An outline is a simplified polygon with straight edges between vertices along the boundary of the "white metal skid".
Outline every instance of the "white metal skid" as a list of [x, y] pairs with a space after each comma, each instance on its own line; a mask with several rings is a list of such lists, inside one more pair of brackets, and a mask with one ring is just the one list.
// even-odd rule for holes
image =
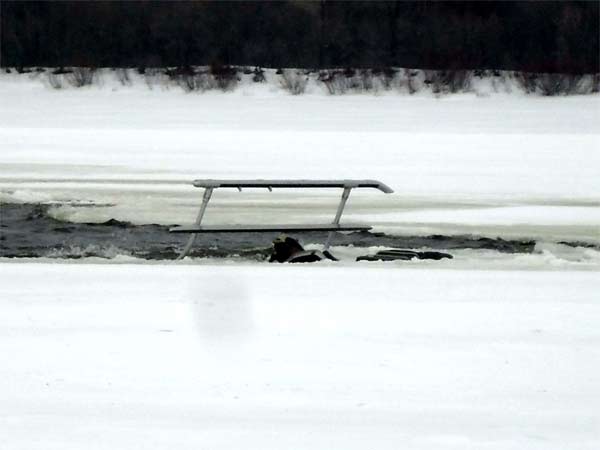
[[[201, 206], [193, 226], [179, 226], [173, 227], [168, 231], [176, 233], [192, 233], [178, 259], [185, 257], [193, 245], [198, 233], [215, 232], [271, 232], [294, 231], [330, 231], [324, 247], [328, 250], [334, 231], [365, 231], [372, 228], [367, 225], [358, 224], [348, 225], [341, 225], [340, 220], [351, 190], [357, 188], [374, 188], [387, 194], [394, 192], [391, 188], [378, 180], [239, 180], [202, 179], [193, 181], [193, 186], [205, 189]], [[224, 225], [202, 226], [201, 224], [213, 191], [217, 188], [236, 188], [240, 191], [244, 188], [266, 188], [270, 191], [274, 188], [343, 188], [343, 193], [334, 218], [330, 224], [281, 224], [259, 225]]]

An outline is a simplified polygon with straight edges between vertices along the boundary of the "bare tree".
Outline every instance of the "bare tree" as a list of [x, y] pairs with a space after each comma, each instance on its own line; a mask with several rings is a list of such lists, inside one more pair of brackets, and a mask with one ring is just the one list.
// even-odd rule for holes
[[281, 75], [280, 82], [283, 88], [289, 92], [293, 95], [298, 95], [304, 93], [309, 79], [309, 76], [301, 71], [296, 69], [283, 69]]

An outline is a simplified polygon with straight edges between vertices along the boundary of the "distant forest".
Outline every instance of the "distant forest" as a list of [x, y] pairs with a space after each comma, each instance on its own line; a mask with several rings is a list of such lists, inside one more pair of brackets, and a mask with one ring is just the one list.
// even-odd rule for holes
[[0, 26], [1, 32], [0, 65], [5, 67], [62, 66], [107, 67], [182, 67], [198, 65], [322, 68], [345, 67], [365, 68], [404, 67], [451, 70], [474, 69], [499, 69], [531, 72], [600, 73], [600, 13], [598, 1], [476, 1], [472, 2], [388, 1], [119, 1], [22, 1], [0, 0]]

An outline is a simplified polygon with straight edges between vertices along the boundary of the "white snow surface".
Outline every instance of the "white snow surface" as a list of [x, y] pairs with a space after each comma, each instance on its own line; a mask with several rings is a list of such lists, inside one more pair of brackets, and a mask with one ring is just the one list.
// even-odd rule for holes
[[596, 272], [410, 269], [379, 264], [297, 266], [236, 264], [216, 265], [45, 264], [17, 262], [0, 264], [1, 396], [0, 447], [13, 450], [58, 449], [298, 449], [545, 449], [596, 450], [600, 445], [600, 383], [599, 278]]
[[[353, 192], [347, 208], [348, 218], [374, 224], [376, 231], [406, 234], [464, 234], [599, 242], [600, 168], [600, 95], [545, 97], [517, 92], [493, 93], [480, 89], [474, 93], [437, 96], [423, 91], [412, 96], [398, 91], [331, 96], [314, 89], [304, 95], [290, 96], [274, 81], [258, 85], [245, 78], [233, 92], [184, 93], [181, 89], [159, 84], [150, 87], [139, 79], [124, 87], [111, 78], [94, 86], [53, 90], [39, 79], [13, 74], [0, 74], [0, 201], [71, 201], [106, 205], [101, 208], [57, 207], [52, 213], [66, 220], [101, 221], [113, 218], [140, 223], [192, 223], [202, 194], [188, 183], [197, 178], [376, 178], [388, 183], [397, 193]], [[233, 191], [217, 191], [206, 217], [207, 223], [305, 222], [331, 220], [339, 192], [266, 192], [250, 190], [241, 194]]]
[[[0, 399], [0, 448], [13, 450], [92, 449], [326, 449], [595, 450], [600, 447], [600, 354], [599, 251], [557, 244], [558, 240], [600, 242], [600, 99], [598, 95], [546, 98], [480, 87], [474, 93], [436, 97], [425, 92], [411, 96], [394, 92], [329, 96], [313, 89], [303, 96], [289, 96], [275, 83], [243, 83], [233, 92], [186, 93], [171, 87], [134, 82], [127, 87], [107, 82], [87, 88], [55, 90], [31, 77], [0, 73], [0, 202], [49, 202], [56, 218], [78, 221], [128, 220], [137, 223], [191, 223], [202, 195], [189, 184], [194, 178], [377, 178], [392, 186], [397, 193], [352, 192], [345, 219], [372, 223], [378, 231], [401, 234], [465, 234], [539, 239], [534, 254], [507, 255], [492, 251], [459, 250], [453, 260], [380, 263], [327, 262], [301, 266], [204, 259], [145, 263], [119, 255], [108, 261], [89, 258], [77, 263], [46, 259], [0, 261]], [[331, 221], [339, 192], [217, 191], [206, 215], [208, 223]], [[333, 248], [335, 253], [350, 261], [365, 249]]]

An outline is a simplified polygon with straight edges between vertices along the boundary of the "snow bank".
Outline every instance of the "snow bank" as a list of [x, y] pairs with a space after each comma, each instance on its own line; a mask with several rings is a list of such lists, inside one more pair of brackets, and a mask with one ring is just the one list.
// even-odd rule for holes
[[0, 264], [0, 352], [4, 359], [0, 369], [2, 406], [0, 446], [14, 450], [65, 449], [243, 448], [378, 449], [562, 449], [595, 450], [600, 446], [597, 373], [600, 369], [599, 335], [600, 305], [597, 300], [600, 283], [596, 272], [567, 272], [412, 270], [378, 266], [342, 267], [320, 266], [210, 266], [31, 264]]

